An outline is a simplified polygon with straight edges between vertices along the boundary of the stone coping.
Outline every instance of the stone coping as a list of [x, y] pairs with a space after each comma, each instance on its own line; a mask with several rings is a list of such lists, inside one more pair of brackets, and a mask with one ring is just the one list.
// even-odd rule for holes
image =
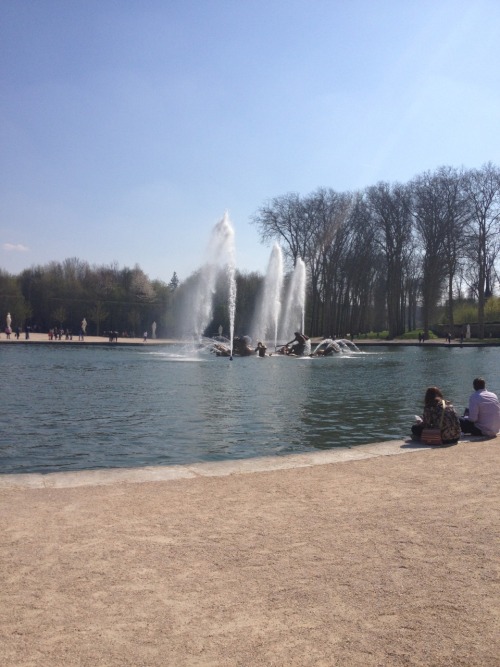
[[[236, 459], [212, 462], [197, 462], [183, 465], [98, 469], [44, 473], [12, 473], [0, 474], [0, 489], [19, 488], [65, 488], [87, 486], [100, 486], [123, 482], [132, 483], [159, 481], [168, 481], [199, 477], [218, 477], [230, 475], [308, 467], [387, 456], [411, 453], [435, 448], [408, 439], [373, 443], [351, 447], [340, 447], [328, 450], [317, 450], [310, 452], [280, 456], [259, 457], [244, 459]], [[485, 439], [465, 436], [458, 442], [476, 441]]]

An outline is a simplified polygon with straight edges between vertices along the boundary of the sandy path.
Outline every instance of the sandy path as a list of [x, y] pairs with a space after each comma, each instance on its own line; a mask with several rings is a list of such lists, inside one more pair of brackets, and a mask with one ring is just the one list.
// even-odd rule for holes
[[118, 666], [358, 666], [500, 666], [499, 577], [499, 504], [500, 439], [484, 442], [462, 443], [455, 447], [306, 468], [171, 481], [74, 488], [4, 489], [0, 491], [1, 548], [0, 661], [1, 667]]

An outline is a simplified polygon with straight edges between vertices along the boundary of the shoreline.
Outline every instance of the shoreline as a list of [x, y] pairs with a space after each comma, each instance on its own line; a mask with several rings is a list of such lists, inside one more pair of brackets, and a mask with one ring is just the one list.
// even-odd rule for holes
[[[50, 472], [0, 473], [0, 489], [27, 488], [65, 488], [108, 485], [118, 483], [164, 482], [199, 477], [224, 477], [230, 475], [248, 474], [335, 464], [387, 456], [394, 456], [451, 447], [447, 446], [432, 447], [407, 438], [402, 439], [338, 447], [327, 450], [319, 450], [282, 456], [265, 456], [217, 461], [202, 461], [183, 464], [130, 467], [118, 467], [55, 471]], [[497, 439], [500, 445], [500, 435], [495, 438], [478, 437], [462, 434], [459, 444]]]
[[291, 454], [284, 456], [265, 456], [243, 459], [228, 459], [223, 461], [205, 462], [197, 462], [179, 465], [149, 466], [125, 468], [107, 468], [41, 473], [37, 472], [17, 473], [0, 473], [0, 489], [19, 488], [65, 488], [83, 486], [95, 486], [111, 484], [117, 482], [138, 483], [146, 481], [167, 481], [192, 478], [198, 476], [217, 477], [235, 474], [247, 474], [257, 472], [280, 470], [330, 464], [375, 457], [408, 453], [430, 448], [420, 443], [404, 440], [395, 440], [354, 446], [350, 448], [342, 447], [299, 454]]
[[[30, 333], [30, 337], [27, 341], [22, 334], [17, 340], [12, 333], [10, 339], [6, 339], [6, 335], [3, 331], [0, 335], [0, 344], [44, 344], [56, 346], [61, 345], [84, 345], [119, 346], [165, 346], [185, 344], [184, 340], [171, 338], [161, 339], [148, 338], [146, 343], [142, 337], [128, 338], [119, 338], [118, 341], [110, 342], [107, 336], [85, 336], [84, 341], [79, 341], [77, 335], [71, 340], [49, 340], [47, 333]], [[414, 346], [425, 347], [429, 346], [452, 347], [500, 347], [500, 342], [471, 341], [465, 340], [462, 344], [459, 340], [449, 343], [444, 339], [429, 339], [422, 343], [417, 340], [408, 340], [358, 339], [354, 338], [353, 342], [357, 347], [372, 346]], [[312, 345], [318, 344], [323, 338], [316, 337], [311, 340]]]

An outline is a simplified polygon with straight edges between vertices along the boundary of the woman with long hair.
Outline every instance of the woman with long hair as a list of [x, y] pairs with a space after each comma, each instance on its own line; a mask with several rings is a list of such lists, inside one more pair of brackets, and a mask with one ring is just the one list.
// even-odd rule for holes
[[439, 428], [441, 432], [441, 438], [442, 444], [454, 444], [458, 442], [461, 431], [459, 418], [450, 402], [445, 400], [441, 391], [438, 387], [433, 386], [427, 388], [425, 395], [423, 415], [420, 422], [412, 426], [412, 435], [414, 439], [420, 440], [424, 428]]

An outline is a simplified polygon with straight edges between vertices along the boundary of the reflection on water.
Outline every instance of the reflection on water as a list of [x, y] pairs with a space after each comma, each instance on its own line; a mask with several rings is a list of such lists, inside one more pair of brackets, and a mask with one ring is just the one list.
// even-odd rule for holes
[[500, 376], [500, 352], [496, 348], [368, 347], [366, 353], [311, 359], [295, 359], [283, 357], [229, 359], [191, 354], [173, 346], [159, 348], [23, 345], [0, 346], [0, 359], [4, 373], [2, 440], [0, 444], [0, 472], [42, 472], [109, 467], [177, 464], [299, 452], [407, 437], [414, 415], [421, 412], [425, 388], [436, 383], [461, 412], [466, 407], [473, 377], [484, 374], [492, 391], [500, 391], [494, 384]]

